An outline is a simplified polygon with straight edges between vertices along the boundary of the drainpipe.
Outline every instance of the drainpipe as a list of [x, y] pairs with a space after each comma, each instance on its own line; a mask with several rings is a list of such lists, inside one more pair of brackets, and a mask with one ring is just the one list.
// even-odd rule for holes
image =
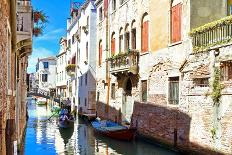
[[[110, 57], [109, 56], [109, 30], [110, 32], [109, 21], [108, 17], [109, 15], [109, 1], [107, 0], [107, 6], [106, 21], [106, 58]], [[109, 63], [107, 59], [106, 64], [106, 77], [108, 85], [107, 90], [107, 99], [106, 97], [107, 103], [107, 107], [106, 111], [108, 118], [109, 116], [109, 102], [110, 86], [110, 76], [109, 67]]]

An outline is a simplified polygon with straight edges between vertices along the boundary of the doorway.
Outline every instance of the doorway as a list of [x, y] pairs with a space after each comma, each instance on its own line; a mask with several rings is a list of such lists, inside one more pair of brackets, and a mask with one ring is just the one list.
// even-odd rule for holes
[[131, 116], [133, 112], [133, 104], [134, 106], [132, 95], [132, 82], [130, 78], [127, 78], [123, 88], [122, 103], [122, 121], [126, 123], [130, 123], [131, 121]]

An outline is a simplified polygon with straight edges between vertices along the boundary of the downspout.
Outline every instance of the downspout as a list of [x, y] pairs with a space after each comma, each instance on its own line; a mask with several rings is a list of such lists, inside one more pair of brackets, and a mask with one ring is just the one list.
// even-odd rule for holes
[[[110, 32], [109, 21], [108, 17], [109, 15], [109, 1], [107, 0], [107, 5], [106, 20], [106, 57], [108, 60], [109, 54], [109, 30]], [[110, 76], [109, 67], [109, 63], [107, 59], [106, 62], [106, 77], [108, 86], [107, 89], [107, 99], [106, 97], [107, 103], [107, 107], [106, 111], [108, 118], [109, 116], [109, 102], [110, 86]]]

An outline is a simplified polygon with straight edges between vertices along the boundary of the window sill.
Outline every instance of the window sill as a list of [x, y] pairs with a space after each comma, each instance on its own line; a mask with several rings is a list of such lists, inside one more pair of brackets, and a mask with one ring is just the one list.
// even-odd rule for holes
[[168, 46], [170, 47], [175, 46], [181, 44], [182, 44], [183, 41], [182, 40], [174, 43], [170, 43]]
[[179, 107], [179, 104], [170, 104], [168, 100], [167, 106], [168, 105], [170, 107], [176, 108], [174, 107]]
[[140, 56], [142, 56], [146, 55], [150, 53], [150, 51], [146, 51], [148, 52], [140, 52]]

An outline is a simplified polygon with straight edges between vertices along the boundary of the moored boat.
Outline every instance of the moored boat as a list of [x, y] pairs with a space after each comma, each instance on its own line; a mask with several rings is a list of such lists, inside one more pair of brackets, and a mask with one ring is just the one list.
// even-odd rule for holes
[[121, 140], [125, 140], [129, 141], [133, 139], [134, 138], [136, 129], [134, 128], [130, 128], [120, 125], [117, 123], [107, 120], [99, 121], [98, 120], [91, 122], [91, 123], [95, 131], [96, 132], [103, 135], [116, 139]]
[[45, 98], [38, 98], [36, 102], [36, 104], [40, 106], [45, 105], [46, 105], [46, 101], [47, 102]]

